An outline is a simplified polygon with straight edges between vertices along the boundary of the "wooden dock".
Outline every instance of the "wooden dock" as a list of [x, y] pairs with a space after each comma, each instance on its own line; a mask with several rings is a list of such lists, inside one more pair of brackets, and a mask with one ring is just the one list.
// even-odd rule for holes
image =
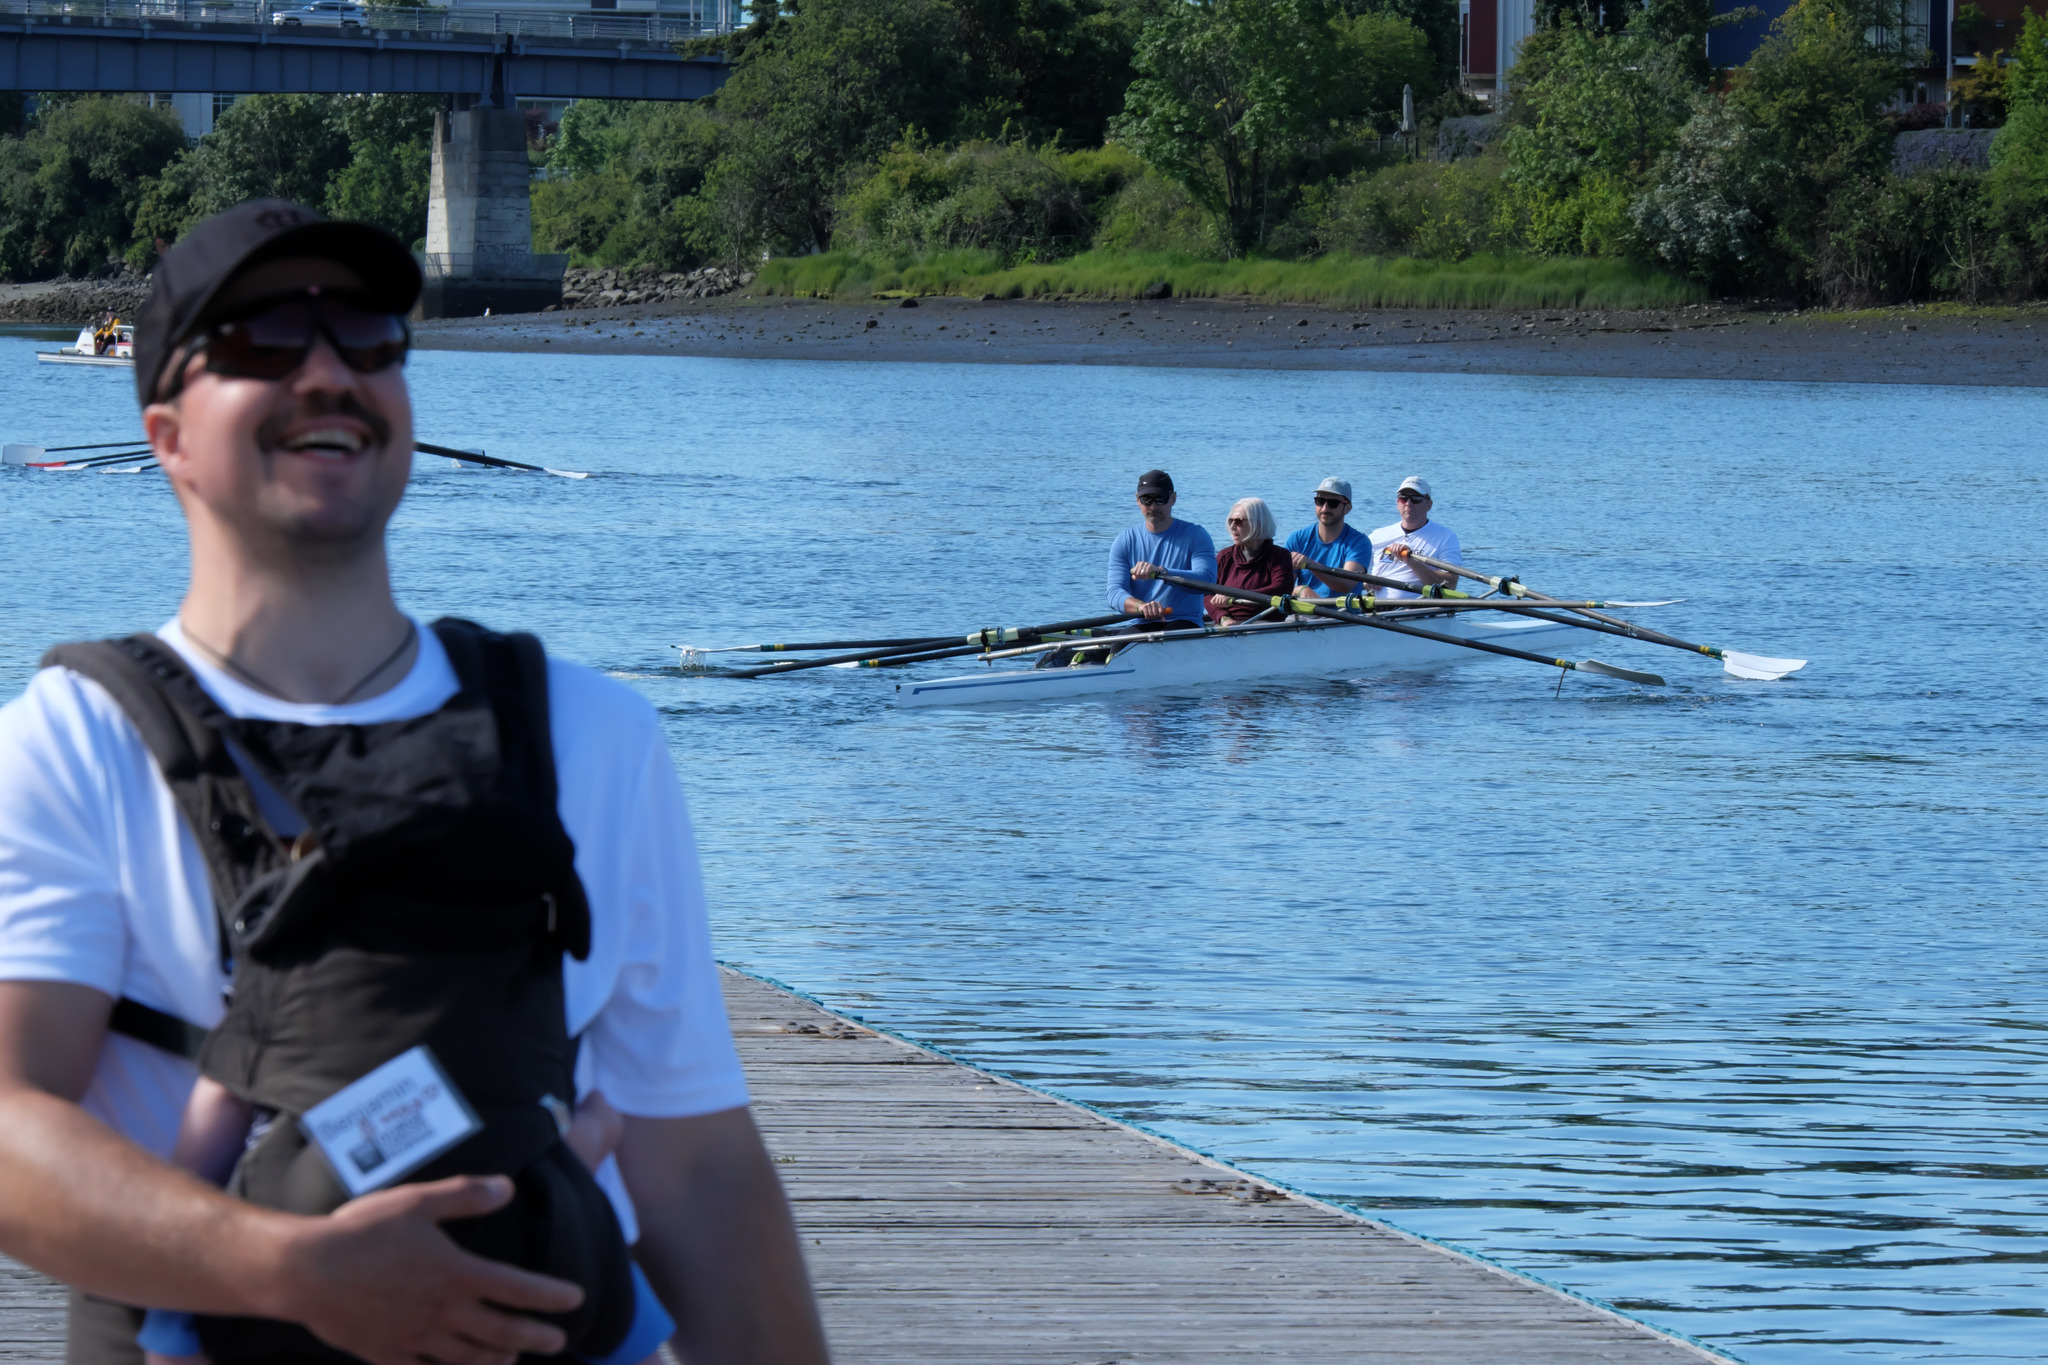
[[[1676, 1365], [1730, 1359], [1509, 1272], [1258, 1181], [1094, 1114], [864, 1028], [764, 982], [727, 971], [726, 998], [761, 1124], [791, 1193], [838, 1364], [1156, 1365], [1237, 1361]], [[0, 1264], [0, 1361], [61, 1361], [61, 1291], [18, 1267]]]

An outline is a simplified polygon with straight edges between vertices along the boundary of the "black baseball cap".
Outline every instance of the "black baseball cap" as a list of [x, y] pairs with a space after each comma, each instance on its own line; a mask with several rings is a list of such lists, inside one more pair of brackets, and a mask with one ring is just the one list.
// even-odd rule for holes
[[137, 318], [134, 347], [137, 397], [144, 407], [152, 401], [162, 372], [178, 346], [203, 327], [217, 320], [211, 307], [229, 281], [254, 265], [281, 259], [311, 258], [340, 263], [362, 281], [362, 289], [350, 296], [368, 308], [400, 314], [410, 313], [421, 292], [421, 272], [410, 251], [394, 235], [367, 223], [328, 221], [312, 210], [282, 199], [251, 200], [199, 223], [160, 260], [154, 272], [150, 293]]
[[1154, 469], [1141, 474], [1137, 487], [1138, 494], [1152, 493], [1171, 494], [1175, 492], [1173, 482], [1168, 474], [1163, 471]]

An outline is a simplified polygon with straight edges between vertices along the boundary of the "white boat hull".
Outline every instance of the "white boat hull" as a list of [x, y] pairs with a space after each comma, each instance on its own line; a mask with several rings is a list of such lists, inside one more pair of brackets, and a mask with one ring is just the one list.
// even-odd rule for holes
[[[997, 671], [898, 684], [897, 701], [901, 707], [948, 706], [1037, 701], [1137, 690], [1181, 690], [1209, 684], [1255, 682], [1293, 677], [1341, 677], [1410, 669], [1493, 657], [1481, 651], [1364, 626], [1302, 622], [1285, 626], [1202, 633], [1129, 646], [1104, 664]], [[1469, 615], [1430, 617], [1412, 622], [1421, 629], [1546, 654], [1546, 644], [1574, 631], [1571, 626], [1525, 617], [1482, 618]]]
[[61, 350], [54, 352], [37, 352], [36, 357], [39, 363], [90, 366], [132, 368], [134, 364], [132, 357], [82, 354]]

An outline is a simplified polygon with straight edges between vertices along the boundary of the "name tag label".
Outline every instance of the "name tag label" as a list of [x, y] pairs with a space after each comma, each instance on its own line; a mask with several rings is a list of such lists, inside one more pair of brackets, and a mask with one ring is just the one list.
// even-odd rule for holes
[[479, 1131], [483, 1126], [427, 1047], [421, 1044], [387, 1062], [306, 1112], [299, 1121], [303, 1132], [318, 1147], [352, 1198], [390, 1185]]

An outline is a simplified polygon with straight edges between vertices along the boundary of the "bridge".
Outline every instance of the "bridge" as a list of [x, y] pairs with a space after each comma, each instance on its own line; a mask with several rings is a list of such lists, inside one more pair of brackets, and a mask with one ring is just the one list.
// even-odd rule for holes
[[68, 92], [388, 94], [439, 94], [449, 101], [435, 126], [422, 310], [425, 317], [528, 310], [559, 299], [564, 258], [531, 254], [529, 183], [521, 99], [698, 99], [715, 91], [728, 73], [722, 58], [681, 56], [677, 44], [731, 31], [739, 21], [739, 0], [699, 0], [684, 13], [454, 8], [370, 8], [346, 27], [313, 27], [297, 16], [297, 0], [0, 0], [0, 90]]

